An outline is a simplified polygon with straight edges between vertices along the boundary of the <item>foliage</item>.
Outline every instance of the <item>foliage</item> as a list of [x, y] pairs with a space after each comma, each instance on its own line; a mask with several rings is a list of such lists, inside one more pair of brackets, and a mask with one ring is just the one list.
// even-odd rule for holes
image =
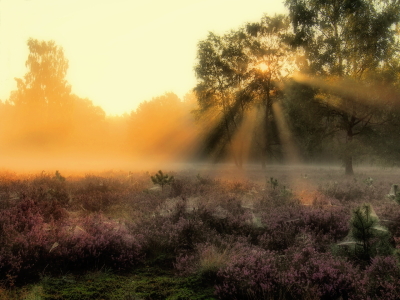
[[243, 144], [246, 138], [241, 136], [240, 128], [247, 118], [255, 119], [256, 124], [249, 134], [257, 141], [252, 146], [259, 154], [265, 168], [267, 152], [271, 152], [272, 146], [277, 143], [278, 138], [271, 105], [280, 98], [280, 90], [279, 83], [283, 80], [285, 69], [291, 67], [291, 54], [282, 37], [286, 34], [289, 29], [288, 19], [281, 14], [274, 17], [264, 16], [260, 22], [250, 24], [221, 36], [211, 33], [198, 46], [198, 62], [195, 69], [198, 80], [195, 90], [199, 105], [198, 116], [212, 121], [208, 123], [208, 133], [204, 138], [204, 151], [206, 155], [211, 155], [216, 159], [220, 159], [225, 156], [227, 151], [231, 150], [236, 164], [241, 167], [244, 157], [243, 148], [247, 146]]
[[[333, 199], [321, 194], [320, 200], [311, 205], [303, 205], [295, 199], [294, 193], [281, 198], [279, 189], [267, 189], [247, 181], [215, 179], [199, 182], [195, 174], [179, 177], [182, 184], [182, 196], [173, 198], [157, 193], [147, 193], [148, 174], [135, 174], [128, 179], [119, 175], [112, 177], [90, 176], [62, 181], [43, 174], [23, 180], [17, 179], [0, 180], [0, 192], [19, 190], [24, 196], [0, 208], [0, 283], [3, 290], [22, 298], [31, 297], [77, 299], [103, 298], [108, 299], [163, 299], [168, 298], [213, 299], [213, 292], [220, 299], [257, 299], [262, 298], [295, 299], [328, 299], [334, 298], [355, 299], [398, 299], [399, 268], [397, 261], [398, 251], [393, 252], [392, 243], [399, 247], [400, 233], [398, 229], [400, 207], [389, 201], [375, 200], [374, 206], [381, 217], [381, 222], [367, 205], [359, 206], [359, 198], [348, 200], [344, 197], [332, 203]], [[71, 198], [71, 204], [55, 207], [43, 206], [50, 199], [38, 197], [37, 187], [55, 183], [62, 184]], [[102, 212], [93, 212], [80, 207], [80, 194], [96, 199], [101, 193], [105, 194], [113, 192], [117, 201]], [[347, 238], [353, 242], [353, 252], [340, 251], [336, 245]], [[352, 180], [348, 183], [371, 190], [365, 183]], [[55, 211], [61, 207], [65, 213], [62, 218], [54, 218]], [[384, 186], [378, 192], [383, 195], [387, 187], [379, 182], [373, 186]], [[384, 221], [394, 238], [391, 242], [389, 232], [381, 225]], [[271, 173], [280, 182], [286, 182], [281, 177]], [[126, 214], [116, 214], [117, 210], [127, 210]], [[353, 210], [352, 216], [348, 213], [350, 206]], [[310, 178], [314, 176], [313, 172], [307, 172]], [[360, 229], [360, 222], [366, 226]], [[364, 241], [368, 250], [363, 249]]]
[[278, 185], [278, 181], [275, 177], [275, 179], [272, 177], [271, 176], [269, 182], [271, 186], [274, 190], [275, 190]]
[[1, 248], [0, 253], [0, 269], [2, 274], [7, 274], [9, 284], [13, 284], [14, 280], [20, 281], [29, 278], [34, 279], [37, 274], [45, 269], [50, 272], [56, 272], [65, 266], [70, 270], [79, 270], [87, 268], [99, 268], [103, 266], [113, 267], [117, 269], [129, 268], [142, 260], [141, 235], [134, 235], [118, 223], [105, 219], [100, 215], [80, 219], [58, 222], [52, 221], [45, 223], [40, 210], [40, 206], [30, 199], [24, 199], [17, 206], [0, 211]]
[[[314, 98], [320, 105], [332, 126], [332, 134], [338, 131], [344, 132], [345, 144], [342, 148], [342, 158], [347, 174], [353, 174], [353, 164], [352, 160], [356, 153], [353, 137], [364, 134], [373, 125], [382, 123], [389, 118], [382, 106], [387, 106], [391, 104], [379, 90], [374, 82], [392, 83], [395, 78], [382, 80], [381, 74], [398, 67], [390, 63], [397, 55], [396, 31], [394, 26], [399, 20], [400, 7], [398, 1], [369, 1], [365, 0], [349, 1], [345, 0], [335, 1], [308, 1], [286, 0], [285, 4], [289, 10], [290, 18], [294, 31], [289, 42], [295, 47], [302, 48], [304, 57], [298, 61], [302, 72], [308, 76], [317, 76], [318, 78], [297, 79], [302, 83], [318, 88], [320, 93]], [[367, 93], [360, 92], [367, 89]]]
[[310, 246], [302, 245], [302, 248], [289, 249], [283, 258], [275, 253], [255, 248], [246, 249], [243, 245], [231, 259], [225, 268], [221, 269], [218, 275], [220, 282], [216, 287], [217, 295], [223, 299], [266, 299], [290, 299], [294, 298], [327, 299], [331, 297], [347, 297], [355, 293], [358, 276], [358, 270], [349, 263], [340, 260], [329, 254], [322, 254], [317, 252]]
[[55, 176], [53, 178], [58, 180], [61, 181], [65, 181], [65, 177], [62, 176], [58, 170], [55, 172]]
[[151, 176], [151, 178], [152, 182], [156, 185], [160, 185], [162, 189], [163, 189], [165, 185], [171, 185], [174, 180], [174, 176], [171, 176], [167, 174], [162, 174], [164, 173], [160, 170], [153, 176]]
[[399, 205], [400, 203], [400, 192], [398, 188], [398, 186], [397, 184], [393, 184], [391, 188], [391, 190], [389, 194], [386, 196], [392, 200], [396, 201]]
[[48, 125], [46, 130], [50, 132], [45, 136], [52, 139], [58, 138], [67, 133], [71, 109], [71, 105], [70, 96], [71, 88], [65, 79], [68, 67], [68, 60], [64, 57], [64, 53], [62, 48], [56, 45], [54, 41], [45, 42], [30, 38], [27, 43], [29, 48], [29, 55], [25, 65], [28, 67], [28, 72], [23, 79], [16, 79], [17, 83], [17, 91], [11, 94], [10, 99], [17, 109], [17, 116], [20, 122], [19, 126], [23, 126], [22, 131], [28, 131], [32, 136], [32, 143], [37, 143], [33, 138], [38, 138], [38, 135], [42, 134], [46, 123]]
[[319, 187], [319, 191], [328, 197], [330, 197], [341, 201], [350, 202], [356, 201], [362, 199], [369, 202], [378, 199], [382, 198], [382, 191], [378, 189], [372, 188], [363, 182], [354, 178], [352, 180], [348, 180], [344, 179], [330, 182], [324, 185]]
[[322, 251], [327, 251], [332, 243], [339, 241], [345, 237], [349, 229], [347, 211], [342, 208], [331, 208], [329, 211], [323, 208], [312, 208], [299, 205], [287, 206], [288, 205], [271, 208], [262, 214], [261, 220], [265, 229], [258, 237], [258, 244], [265, 249], [281, 252], [293, 246], [296, 241], [296, 237], [300, 234], [306, 233], [310, 235], [320, 242], [315, 247]]
[[219, 283], [216, 287], [216, 292], [219, 298], [224, 299], [235, 299], [268, 298], [279, 294], [281, 286], [279, 278], [279, 272], [276, 261], [276, 257], [274, 253], [255, 248], [238, 245], [235, 255], [232, 256], [227, 265], [217, 273]]
[[[159, 268], [154, 268], [144, 267], [138, 269], [135, 274], [118, 274], [107, 270], [103, 270], [96, 272], [90, 272], [82, 276], [77, 276], [72, 274], [68, 274], [57, 277], [44, 277], [39, 283], [32, 287], [29, 294], [36, 294], [37, 299], [65, 299], [72, 300], [77, 299], [81, 300], [90, 299], [108, 299], [112, 300], [123, 299], [196, 299], [214, 299], [212, 289], [203, 286], [201, 281], [197, 278], [193, 276], [182, 278], [177, 277], [172, 273]], [[27, 297], [23, 299], [32, 299]]]
[[361, 283], [362, 287], [365, 291], [365, 294], [372, 298], [387, 299], [398, 299], [400, 295], [400, 270], [398, 261], [392, 256], [378, 256], [372, 259], [370, 266], [368, 266], [365, 272], [366, 276]]
[[195, 109], [196, 103], [189, 93], [181, 100], [176, 94], [169, 92], [145, 101], [141, 102], [137, 108], [129, 114], [126, 122], [127, 126], [127, 132], [128, 148], [135, 154], [153, 160], [155, 156], [165, 159], [181, 160], [192, 155], [195, 151], [194, 147], [197, 131], [191, 111]]
[[194, 253], [183, 253], [177, 256], [174, 267], [180, 276], [196, 275], [204, 281], [213, 284], [217, 278], [217, 274], [219, 270], [227, 265], [231, 258], [232, 245], [227, 245], [224, 243], [220, 245], [217, 245], [206, 242], [197, 245]]
[[321, 159], [328, 160], [329, 154], [328, 149], [330, 149], [329, 144], [330, 130], [326, 125], [326, 121], [329, 116], [328, 112], [319, 105], [314, 99], [318, 93], [318, 89], [303, 83], [298, 82], [291, 78], [286, 81], [284, 93], [283, 106], [287, 119], [290, 120], [289, 125], [298, 149], [303, 159], [307, 161], [313, 161], [317, 159]]
[[[0, 116], [9, 115], [1, 119], [0, 126], [1, 138], [2, 142], [7, 144], [7, 148], [2, 148], [2, 155], [6, 154], [19, 159], [23, 156], [29, 157], [30, 161], [37, 161], [39, 154], [51, 154], [51, 158], [60, 155], [77, 156], [89, 151], [100, 153], [105, 149], [112, 150], [115, 142], [120, 143], [119, 135], [107, 132], [111, 127], [106, 120], [105, 112], [99, 107], [95, 105], [88, 99], [84, 99], [71, 93], [71, 87], [66, 80], [69, 64], [62, 47], [57, 45], [54, 41], [42, 41], [31, 38], [27, 41], [29, 52], [26, 62], [27, 72], [22, 78], [16, 78], [17, 84], [17, 89], [11, 92], [5, 104], [0, 105]], [[41, 160], [45, 159], [40, 155]]]
[[365, 204], [353, 210], [352, 217], [350, 223], [350, 231], [347, 240], [338, 245], [350, 246], [350, 255], [353, 255], [358, 258], [365, 261], [369, 261], [374, 257], [378, 255], [388, 255], [392, 254], [393, 250], [390, 244], [390, 234], [386, 228], [379, 224], [379, 220], [371, 205]]
[[105, 266], [117, 269], [129, 269], [141, 262], [143, 259], [143, 236], [139, 234], [134, 234], [128, 230], [125, 226], [114, 221], [105, 219], [101, 214], [86, 217], [81, 220], [77, 220], [77, 224], [72, 224], [72, 232], [64, 228], [55, 233], [58, 246], [51, 252], [53, 257], [55, 265], [69, 264], [69, 268], [73, 270], [79, 269], [92, 268], [98, 269]]
[[371, 187], [372, 186], [374, 181], [373, 178], [369, 177], [365, 179], [364, 182], [367, 186]]

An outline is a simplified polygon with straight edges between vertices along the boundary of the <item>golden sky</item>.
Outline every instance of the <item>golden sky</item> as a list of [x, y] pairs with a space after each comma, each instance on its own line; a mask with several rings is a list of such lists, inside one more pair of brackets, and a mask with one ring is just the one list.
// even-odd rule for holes
[[126, 113], [136, 108], [139, 103], [170, 91], [181, 97], [196, 85], [196, 81], [193, 69], [195, 62], [198, 41], [205, 39], [209, 31], [221, 34], [231, 29], [235, 29], [246, 22], [260, 20], [264, 12], [270, 15], [286, 12], [281, 0], [96, 0], [0, 0], [0, 100], [5, 100], [9, 97], [10, 91], [16, 88], [14, 77], [23, 77], [26, 72], [25, 64], [28, 54], [26, 43], [29, 37], [41, 40], [54, 40], [56, 44], [63, 47], [65, 55], [69, 62], [69, 68], [67, 79], [72, 86], [72, 92], [81, 97], [88, 97], [96, 105], [100, 105], [109, 115]]

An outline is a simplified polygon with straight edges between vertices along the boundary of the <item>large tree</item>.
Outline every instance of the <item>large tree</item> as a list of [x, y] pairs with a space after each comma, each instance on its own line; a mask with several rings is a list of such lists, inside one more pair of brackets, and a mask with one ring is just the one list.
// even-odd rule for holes
[[[380, 123], [384, 120], [383, 115], [384, 98], [380, 92], [372, 89], [372, 85], [378, 73], [382, 73], [385, 69], [390, 68], [389, 63], [398, 50], [395, 38], [395, 24], [399, 21], [400, 11], [400, 2], [396, 0], [286, 0], [285, 3], [289, 10], [290, 16], [294, 31], [292, 39], [292, 46], [303, 49], [304, 57], [302, 68], [303, 75], [297, 79], [302, 82], [319, 88], [319, 94], [316, 100], [329, 111], [331, 124], [345, 134], [345, 144], [342, 155], [346, 174], [353, 174], [353, 140], [355, 136], [363, 133], [371, 125]], [[370, 92], [366, 98], [365, 89]]]
[[30, 38], [27, 43], [29, 48], [29, 54], [26, 64], [28, 71], [23, 78], [16, 78], [17, 84], [17, 90], [12, 93], [9, 100], [15, 107], [16, 112], [18, 116], [20, 125], [26, 130], [31, 130], [31, 137], [42, 134], [46, 132], [47, 136], [61, 136], [69, 128], [71, 107], [71, 99], [70, 95], [71, 89], [65, 78], [68, 67], [68, 61], [64, 56], [63, 49], [55, 44], [54, 41], [41, 41]]
[[[330, 129], [326, 124], [326, 121], [329, 117], [329, 112], [315, 101], [315, 98], [318, 93], [318, 89], [305, 84], [299, 83], [292, 79], [287, 81], [285, 85], [284, 104], [284, 110], [287, 115], [287, 119], [290, 120], [289, 126], [292, 133], [299, 153], [304, 160], [309, 161], [313, 161], [323, 159], [326, 153], [325, 145], [329, 144], [328, 138], [332, 137]], [[333, 147], [327, 147], [331, 149]]]
[[265, 166], [267, 153], [271, 154], [272, 145], [279, 142], [272, 111], [272, 105], [280, 96], [280, 84], [287, 73], [290, 65], [290, 54], [287, 46], [283, 41], [283, 37], [288, 33], [289, 27], [288, 19], [281, 15], [273, 17], [265, 16], [260, 22], [250, 24], [221, 36], [212, 33], [198, 45], [198, 62], [195, 68], [198, 81], [195, 91], [198, 98], [199, 108], [199, 114], [211, 118], [209, 133], [206, 140], [206, 150], [214, 153], [218, 157], [224, 154], [230, 149], [237, 165], [242, 166], [243, 154], [241, 150], [243, 145], [232, 151], [235, 136], [239, 132], [248, 112], [254, 110], [258, 111], [258, 135], [255, 142], [259, 145], [263, 168]]

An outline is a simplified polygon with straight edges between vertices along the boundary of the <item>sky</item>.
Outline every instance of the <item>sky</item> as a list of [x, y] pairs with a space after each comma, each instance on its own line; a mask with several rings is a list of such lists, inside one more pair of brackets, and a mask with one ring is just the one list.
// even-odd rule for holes
[[173, 92], [181, 98], [197, 85], [194, 70], [198, 42], [206, 38], [210, 31], [220, 34], [239, 27], [247, 22], [258, 22], [265, 13], [269, 15], [286, 12], [282, 0], [96, 0], [0, 0], [0, 100], [5, 101], [9, 96], [11, 91], [16, 89], [15, 77], [22, 78], [27, 72], [25, 65], [28, 55], [27, 40], [31, 37], [38, 40], [53, 41], [63, 48], [65, 57], [70, 61], [66, 80], [72, 85], [72, 92], [80, 97], [90, 99], [94, 104], [102, 107], [107, 115], [120, 115], [136, 109], [140, 102], [159, 96], [167, 92]]

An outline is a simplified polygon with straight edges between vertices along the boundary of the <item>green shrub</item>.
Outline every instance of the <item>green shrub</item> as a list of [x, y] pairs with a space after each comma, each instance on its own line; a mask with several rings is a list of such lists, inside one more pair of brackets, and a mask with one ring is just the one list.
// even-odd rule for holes
[[153, 176], [151, 176], [151, 178], [152, 182], [156, 185], [160, 185], [162, 189], [163, 189], [165, 185], [170, 185], [173, 181], [174, 183], [174, 176], [171, 176], [167, 174], [162, 174], [164, 173], [160, 170]]
[[388, 255], [392, 254], [393, 250], [390, 244], [390, 233], [385, 227], [381, 225], [378, 217], [370, 204], [364, 204], [353, 210], [350, 222], [350, 232], [345, 240], [338, 245], [348, 247], [349, 252], [348, 253], [363, 261], [369, 261], [377, 255]]

